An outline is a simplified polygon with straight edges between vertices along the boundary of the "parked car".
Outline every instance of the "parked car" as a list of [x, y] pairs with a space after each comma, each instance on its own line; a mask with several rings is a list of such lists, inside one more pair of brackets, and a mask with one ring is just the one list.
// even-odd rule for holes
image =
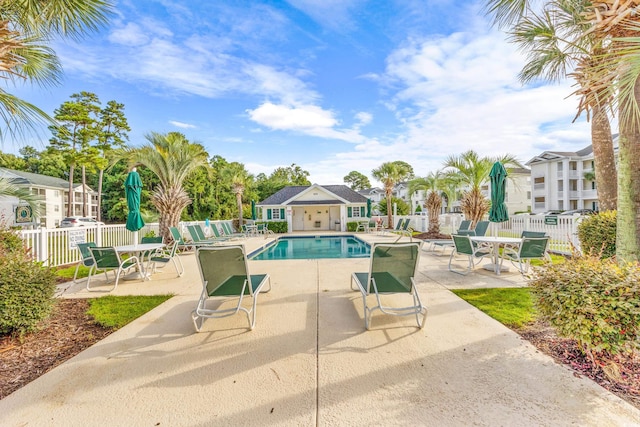
[[576, 214], [581, 215], [592, 215], [596, 213], [596, 211], [589, 209], [577, 209], [573, 210], [569, 210], [562, 213], [561, 215], [565, 216], [576, 215]]
[[71, 217], [67, 217], [63, 219], [60, 223], [60, 228], [76, 227], [93, 226], [100, 225], [104, 225], [104, 223], [97, 221], [93, 218], [89, 217], [73, 216]]
[[564, 211], [558, 210], [550, 210], [542, 213], [534, 214], [537, 215], [558, 215], [562, 213]]

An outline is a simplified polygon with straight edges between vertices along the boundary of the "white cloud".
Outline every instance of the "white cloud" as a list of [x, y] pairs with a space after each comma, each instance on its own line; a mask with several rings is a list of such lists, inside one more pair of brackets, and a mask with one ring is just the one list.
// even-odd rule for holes
[[333, 112], [326, 110], [314, 105], [305, 104], [292, 106], [280, 104], [274, 104], [270, 102], [266, 102], [252, 110], [247, 110], [247, 114], [251, 120], [261, 125], [269, 128], [273, 130], [288, 131], [292, 131], [312, 136], [323, 138], [340, 140], [348, 142], [362, 142], [364, 138], [357, 129], [334, 129], [340, 123], [335, 117]]
[[172, 120], [168, 122], [174, 126], [185, 129], [190, 129], [198, 127], [196, 126], [195, 125]]
[[148, 42], [148, 37], [136, 23], [127, 23], [125, 26], [117, 28], [110, 34], [108, 38], [111, 42], [129, 46], [139, 46]]
[[343, 32], [354, 27], [355, 23], [350, 16], [350, 11], [365, 2], [362, 0], [286, 0], [289, 4], [305, 13], [322, 25], [338, 32]]
[[525, 61], [513, 46], [506, 43], [501, 33], [484, 31], [472, 33], [457, 33], [446, 37], [411, 39], [388, 55], [385, 73], [377, 74], [375, 78], [391, 96], [385, 103], [403, 125], [403, 131], [398, 135], [388, 138], [362, 139], [353, 150], [340, 152], [326, 159], [305, 165], [314, 180], [333, 183], [342, 182], [342, 177], [353, 169], [369, 175], [372, 169], [389, 160], [404, 160], [411, 164], [419, 176], [441, 168], [446, 157], [472, 149], [484, 157], [509, 153], [518, 157], [523, 163], [545, 150], [565, 151], [583, 148], [590, 144], [589, 124], [581, 121], [572, 124], [578, 100], [566, 97], [572, 92], [571, 83], [522, 86], [517, 80], [517, 75]]

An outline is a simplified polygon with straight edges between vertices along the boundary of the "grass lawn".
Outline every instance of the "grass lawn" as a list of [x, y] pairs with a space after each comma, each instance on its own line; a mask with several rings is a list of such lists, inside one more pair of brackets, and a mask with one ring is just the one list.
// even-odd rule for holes
[[508, 326], [518, 328], [536, 319], [537, 314], [533, 305], [531, 294], [529, 288], [487, 288], [485, 289], [469, 289], [451, 290], [458, 296], [485, 313], [502, 323]]
[[138, 296], [117, 296], [110, 295], [89, 300], [90, 307], [87, 313], [93, 317], [95, 321], [102, 326], [118, 329], [134, 320], [167, 300], [174, 295]]

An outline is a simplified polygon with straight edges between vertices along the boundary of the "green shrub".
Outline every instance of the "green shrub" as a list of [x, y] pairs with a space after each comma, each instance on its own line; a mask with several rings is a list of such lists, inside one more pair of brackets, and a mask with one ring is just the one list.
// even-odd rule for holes
[[578, 225], [578, 236], [581, 246], [582, 252], [598, 255], [602, 258], [609, 258], [615, 255], [616, 249], [616, 211], [607, 211], [587, 217]]
[[600, 259], [592, 255], [572, 258], [564, 263], [545, 266], [535, 270], [531, 285], [537, 308], [558, 330], [559, 334], [576, 340], [589, 355], [604, 360], [609, 359], [608, 356], [640, 350], [640, 263], [619, 265], [611, 259]]
[[350, 232], [356, 232], [358, 226], [358, 222], [347, 222], [347, 231]]
[[[267, 228], [277, 234], [287, 233], [288, 231], [288, 226], [286, 221], [268, 221], [270, 222], [265, 222], [263, 223], [267, 225]], [[259, 222], [255, 224], [258, 224], [263, 222]]]
[[40, 263], [32, 261], [23, 247], [22, 242], [17, 247], [13, 237], [15, 233], [9, 230], [0, 230], [0, 293], [0, 333], [7, 334], [22, 334], [36, 329], [39, 323], [50, 315], [54, 302], [53, 298], [56, 284], [55, 272], [50, 268], [44, 266]]

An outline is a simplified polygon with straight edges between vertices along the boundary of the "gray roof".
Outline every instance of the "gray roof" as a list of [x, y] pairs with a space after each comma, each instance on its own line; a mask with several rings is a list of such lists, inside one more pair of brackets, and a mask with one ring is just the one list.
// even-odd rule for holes
[[[560, 157], [584, 157], [589, 155], [593, 153], [593, 147], [594, 146], [590, 145], [574, 152], [549, 151], [545, 151], [541, 154], [533, 158], [526, 163], [527, 165], [553, 159], [554, 160]], [[618, 140], [619, 134], [612, 134], [613, 143], [614, 151], [618, 151]]]
[[380, 188], [376, 187], [372, 187], [374, 188], [369, 188], [361, 190], [358, 191], [358, 193], [366, 196], [375, 193], [384, 193], [384, 190]]
[[[280, 205], [298, 195], [312, 186], [287, 186], [264, 200], [258, 203], [258, 205]], [[346, 200], [351, 203], [367, 203], [367, 198], [345, 185], [318, 185], [318, 187], [322, 188], [329, 192], [334, 194], [338, 197]], [[335, 203], [339, 201], [330, 200], [323, 203], [324, 204]], [[309, 201], [302, 204], [315, 204], [317, 203]], [[301, 202], [294, 202], [291, 204], [301, 204]]]
[[[27, 172], [2, 168], [0, 168], [0, 176], [10, 180], [17, 185], [27, 185], [45, 187], [64, 189], [68, 189], [68, 181], [60, 178], [43, 175]], [[81, 184], [74, 184], [74, 188], [81, 186]]]

